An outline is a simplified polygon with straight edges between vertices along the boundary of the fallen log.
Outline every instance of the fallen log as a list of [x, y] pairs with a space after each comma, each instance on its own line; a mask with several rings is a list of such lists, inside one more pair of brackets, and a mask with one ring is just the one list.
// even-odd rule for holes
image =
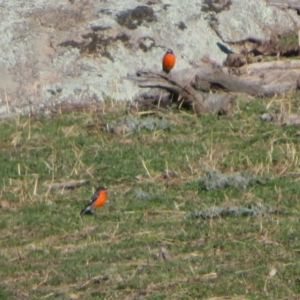
[[300, 13], [300, 5], [299, 0], [269, 0], [269, 4], [275, 6], [276, 6], [283, 9], [292, 9], [296, 10], [299, 15]]
[[[140, 71], [134, 75], [128, 75], [127, 78], [137, 82], [141, 88], [148, 88], [158, 90], [154, 97], [152, 93], [150, 102], [145, 95], [139, 96], [137, 100], [144, 103], [148, 101], [152, 104], [158, 104], [162, 100], [166, 103], [173, 102], [177, 103], [179, 107], [184, 106], [190, 108], [197, 114], [208, 113], [228, 113], [233, 102], [234, 98], [237, 93], [242, 93], [257, 97], [265, 97], [292, 91], [298, 89], [300, 85], [300, 60], [292, 61], [280, 61], [256, 63], [236, 68], [223, 67], [211, 61], [207, 62], [202, 62], [194, 68], [186, 69], [173, 72], [168, 75], [161, 73], [146, 71]], [[169, 98], [161, 93], [162, 90], [169, 93]], [[209, 91], [214, 93], [207, 93]]]
[[73, 189], [80, 186], [87, 184], [88, 184], [88, 181], [86, 180], [72, 180], [68, 181], [56, 182], [48, 183], [44, 183], [43, 186], [48, 189]]

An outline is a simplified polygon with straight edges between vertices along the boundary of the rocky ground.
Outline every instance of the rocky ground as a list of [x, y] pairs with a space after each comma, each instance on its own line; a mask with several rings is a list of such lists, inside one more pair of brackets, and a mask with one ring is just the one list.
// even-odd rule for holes
[[193, 66], [206, 54], [221, 64], [226, 56], [215, 44], [219, 41], [239, 53], [243, 46], [249, 50], [258, 44], [270, 43], [280, 36], [297, 32], [300, 27], [300, 19], [295, 7], [283, 5], [276, 1], [253, 0], [249, 1], [231, 0], [192, 0], [188, 2], [160, 0], [117, 0], [103, 1], [87, 0], [83, 1], [69, 0], [48, 1], [44, 0], [28, 1], [0, 1], [1, 32], [0, 47], [0, 116], [40, 110], [63, 103], [88, 103], [99, 102], [106, 98], [118, 100], [132, 100], [139, 91], [137, 85], [123, 78], [139, 69], [160, 70], [162, 57], [167, 48], [172, 48], [178, 57], [174, 71]]

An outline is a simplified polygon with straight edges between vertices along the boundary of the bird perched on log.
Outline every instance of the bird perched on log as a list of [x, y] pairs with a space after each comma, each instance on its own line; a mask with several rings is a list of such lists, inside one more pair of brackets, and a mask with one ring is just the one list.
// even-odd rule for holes
[[227, 57], [223, 64], [224, 66], [229, 67], [233, 67], [238, 68], [246, 64], [247, 62], [247, 50], [243, 51], [241, 54], [235, 53], [226, 46], [218, 42], [216, 43], [220, 50], [226, 54], [227, 54]]
[[172, 50], [170, 49], [169, 48], [163, 57], [162, 62], [162, 67], [163, 71], [167, 73], [168, 74], [174, 66], [176, 61], [176, 57]]
[[226, 46], [225, 45], [218, 42], [216, 43], [217, 45], [220, 49], [220, 50], [226, 54], [233, 54], [235, 53]]
[[101, 186], [96, 189], [95, 193], [94, 193], [84, 209], [81, 211], [80, 216], [84, 215], [85, 214], [92, 214], [92, 210], [93, 210], [101, 206], [105, 203], [107, 196], [106, 188]]

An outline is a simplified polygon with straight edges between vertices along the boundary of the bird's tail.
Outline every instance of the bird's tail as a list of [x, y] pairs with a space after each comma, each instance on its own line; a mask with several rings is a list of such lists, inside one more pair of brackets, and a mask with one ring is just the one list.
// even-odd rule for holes
[[83, 216], [85, 214], [92, 214], [92, 210], [90, 205], [88, 206], [81, 210], [83, 211], [80, 212], [80, 216]]
[[217, 45], [220, 49], [220, 50], [226, 54], [233, 54], [235, 53], [226, 46], [218, 42], [216, 43]]

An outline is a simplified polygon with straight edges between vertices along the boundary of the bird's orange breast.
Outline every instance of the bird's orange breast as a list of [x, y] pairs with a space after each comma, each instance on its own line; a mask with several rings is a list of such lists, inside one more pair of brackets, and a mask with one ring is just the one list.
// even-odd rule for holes
[[99, 193], [98, 197], [93, 204], [94, 208], [100, 207], [101, 206], [105, 203], [107, 196], [106, 190], [101, 190]]
[[176, 61], [176, 58], [174, 54], [172, 53], [166, 53], [164, 56], [162, 61], [163, 69], [165, 72], [169, 72], [174, 66]]

